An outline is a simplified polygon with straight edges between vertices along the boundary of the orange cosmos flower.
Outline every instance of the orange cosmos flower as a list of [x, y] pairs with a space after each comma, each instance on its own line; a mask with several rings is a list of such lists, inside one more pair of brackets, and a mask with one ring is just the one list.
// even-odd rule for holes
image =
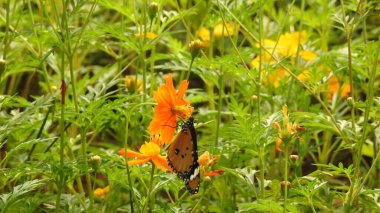
[[341, 85], [340, 85], [338, 80], [336, 76], [334, 74], [328, 81], [328, 88], [329, 92], [328, 99], [331, 101], [335, 93], [340, 92], [340, 97], [348, 97], [348, 96], [350, 92], [350, 85], [346, 83], [344, 83]]
[[211, 154], [207, 151], [206, 150], [199, 158], [199, 163], [201, 170], [202, 175], [203, 173], [203, 177], [208, 177], [225, 174], [223, 170], [215, 170], [210, 172], [206, 172], [206, 169], [210, 167], [215, 164], [216, 164], [217, 159], [221, 158], [220, 157], [220, 155], [209, 155]]
[[189, 118], [193, 112], [193, 108], [185, 98], [184, 100], [184, 95], [188, 87], [189, 82], [185, 80], [181, 82], [180, 86], [178, 91], [175, 90], [171, 74], [170, 73], [166, 79], [166, 84], [159, 87], [154, 93], [154, 99], [158, 104], [155, 108], [155, 113], [152, 121], [149, 126], [149, 134], [156, 134], [160, 133], [161, 137], [161, 141], [165, 144], [169, 144], [174, 136], [176, 125], [178, 117], [179, 117], [185, 120]]
[[[166, 170], [172, 171], [167, 162], [167, 160], [166, 156], [162, 156], [158, 154], [160, 154], [160, 146], [153, 142], [146, 142], [139, 149], [140, 153], [130, 150], [127, 149], [127, 157], [132, 158], [132, 157], [136, 157], [138, 159], [128, 161], [128, 165], [137, 165], [147, 163], [148, 161], [152, 161], [155, 165], [163, 171], [167, 171]], [[121, 155], [125, 156], [125, 149], [121, 149], [118, 153]]]
[[298, 132], [297, 129], [303, 130], [302, 129], [304, 128], [295, 123], [290, 122], [289, 119], [287, 111], [287, 106], [285, 103], [282, 108], [283, 116], [283, 123], [282, 128], [278, 122], [273, 122], [272, 125], [273, 126], [278, 130], [278, 136], [276, 140], [276, 150], [280, 152], [284, 152], [283, 151], [280, 147], [281, 143], [283, 142], [287, 143], [291, 142], [292, 138], [296, 137], [300, 140], [302, 140], [302, 138], [298, 136]]

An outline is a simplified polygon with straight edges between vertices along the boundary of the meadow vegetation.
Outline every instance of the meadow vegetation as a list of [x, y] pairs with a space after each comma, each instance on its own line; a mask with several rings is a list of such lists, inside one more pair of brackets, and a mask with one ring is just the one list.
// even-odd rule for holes
[[[380, 2], [376, 0], [280, 0], [138, 0], [0, 0], [0, 212], [380, 212]], [[194, 118], [198, 146], [200, 179], [199, 193], [191, 194], [177, 175], [167, 158], [167, 149], [190, 116]], [[183, 158], [178, 164], [191, 162], [192, 158]]]

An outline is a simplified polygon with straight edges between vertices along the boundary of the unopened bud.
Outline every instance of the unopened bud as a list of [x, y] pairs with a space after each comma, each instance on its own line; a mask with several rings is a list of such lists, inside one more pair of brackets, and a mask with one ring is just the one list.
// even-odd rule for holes
[[189, 50], [191, 54], [192, 58], [193, 59], [199, 55], [201, 48], [202, 50], [202, 45], [203, 45], [201, 41], [200, 40], [197, 40], [190, 42], [189, 46]]
[[96, 163], [100, 163], [101, 161], [101, 157], [97, 155], [95, 155], [91, 157], [90, 160], [92, 162]]
[[148, 9], [148, 14], [151, 20], [153, 20], [156, 16], [158, 9], [158, 4], [155, 2], [153, 2], [149, 4]]
[[207, 177], [204, 177], [204, 181], [207, 182], [211, 182], [211, 178], [209, 176], [205, 176]]
[[285, 185], [287, 184], [287, 188], [293, 187], [291, 186], [294, 185], [290, 182], [288, 181], [287, 180], [285, 184], [285, 181], [281, 181], [280, 186], [281, 184], [281, 189], [285, 189]]
[[354, 101], [352, 97], [348, 97], [346, 100], [349, 106], [353, 106], [354, 105]]
[[298, 155], [291, 155], [290, 154], [289, 159], [294, 162], [297, 161], [298, 161], [299, 157]]
[[258, 96], [256, 95], [254, 95], [250, 98], [254, 101], [256, 101], [258, 98]]

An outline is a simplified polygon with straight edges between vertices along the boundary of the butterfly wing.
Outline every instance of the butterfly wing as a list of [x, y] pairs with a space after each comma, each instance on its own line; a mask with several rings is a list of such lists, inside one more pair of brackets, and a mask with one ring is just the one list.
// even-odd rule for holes
[[194, 171], [198, 171], [197, 175], [196, 176], [194, 172], [194, 176], [195, 175], [193, 179], [191, 181], [191, 179], [187, 181], [185, 181], [185, 185], [187, 189], [191, 194], [195, 194], [198, 193], [199, 189], [200, 182], [200, 178], [199, 169], [198, 169]]
[[187, 177], [192, 169], [193, 161], [194, 160], [193, 153], [193, 149], [191, 141], [191, 136], [190, 132], [186, 129], [182, 129], [170, 146], [168, 150], [167, 160], [169, 165], [178, 176], [179, 178], [184, 179]]
[[[173, 170], [181, 179], [185, 180], [186, 186], [188, 185], [187, 183], [190, 182], [189, 185], [194, 186], [193, 185], [194, 179], [197, 179], [197, 176], [199, 176], [199, 165], [198, 161], [197, 140], [196, 134], [193, 121], [195, 120], [191, 116], [188, 121], [184, 123], [180, 132], [170, 146], [168, 150], [168, 154], [167, 159], [169, 164]], [[198, 178], [198, 186], [200, 178]]]

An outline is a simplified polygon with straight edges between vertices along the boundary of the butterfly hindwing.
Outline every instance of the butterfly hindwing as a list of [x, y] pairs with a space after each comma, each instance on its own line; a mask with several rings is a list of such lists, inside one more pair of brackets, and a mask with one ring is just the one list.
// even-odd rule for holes
[[194, 178], [192, 179], [187, 180], [189, 181], [185, 181], [185, 185], [187, 189], [191, 194], [195, 194], [198, 193], [200, 183], [200, 179], [199, 168], [198, 166], [198, 170], [195, 170], [199, 172], [196, 174], [194, 174]]

